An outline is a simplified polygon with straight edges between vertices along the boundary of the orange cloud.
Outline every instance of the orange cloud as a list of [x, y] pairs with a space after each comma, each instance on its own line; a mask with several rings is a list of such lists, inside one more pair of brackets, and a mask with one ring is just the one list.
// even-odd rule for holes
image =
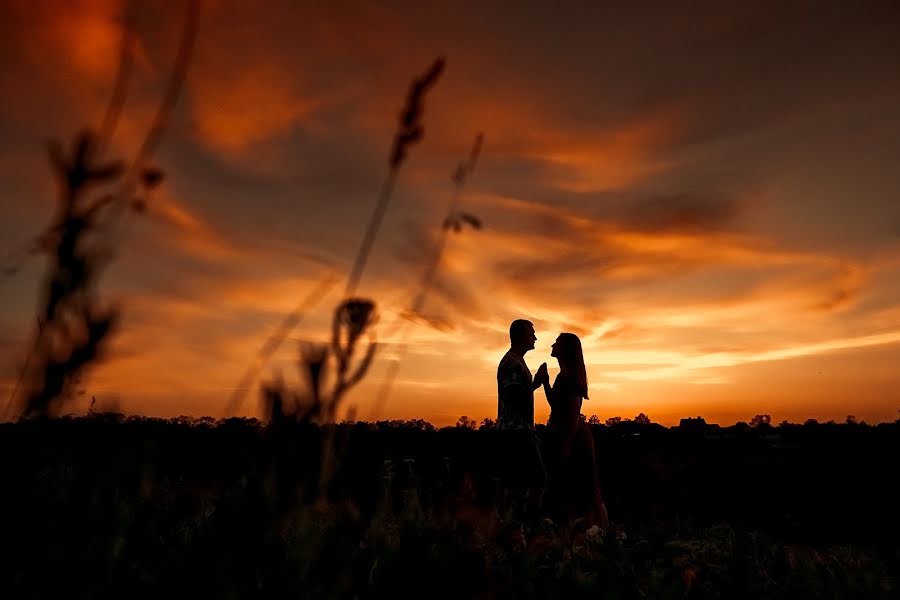
[[171, 226], [176, 234], [174, 240], [169, 236], [169, 240], [177, 243], [183, 251], [193, 256], [214, 261], [229, 261], [249, 259], [249, 249], [228, 238], [211, 225], [189, 210], [185, 205], [178, 201], [167, 190], [161, 190], [159, 194], [155, 194], [149, 205], [149, 215]]
[[525, 156], [544, 161], [549, 172], [549, 182], [563, 190], [583, 193], [625, 188], [645, 177], [673, 167], [675, 163], [672, 159], [662, 157], [659, 151], [674, 139], [680, 123], [673, 112], [659, 114], [647, 115], [632, 123], [606, 131], [601, 130], [594, 133], [572, 134], [554, 144], [543, 140], [525, 152]]
[[199, 133], [206, 142], [215, 148], [230, 152], [237, 152], [289, 130], [299, 123], [322, 103], [322, 99], [313, 99], [300, 93], [292, 79], [297, 76], [288, 68], [279, 65], [267, 57], [251, 64], [226, 64], [218, 68], [208, 68], [191, 80], [192, 106]]
[[77, 74], [95, 81], [110, 81], [118, 60], [122, 29], [120, 19], [124, 3], [120, 0], [79, 0], [69, 1], [60, 0], [36, 4], [23, 1], [15, 2], [23, 18], [33, 23], [33, 27], [23, 41], [34, 59], [43, 62], [62, 57]]

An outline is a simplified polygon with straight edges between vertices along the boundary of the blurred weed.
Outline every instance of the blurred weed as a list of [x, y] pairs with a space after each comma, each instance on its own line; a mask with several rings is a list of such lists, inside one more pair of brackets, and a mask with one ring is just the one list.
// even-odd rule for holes
[[[410, 87], [393, 141], [388, 162], [389, 172], [377, 199], [375, 208], [357, 253], [344, 293], [345, 300], [335, 309], [333, 317], [333, 337], [331, 349], [337, 362], [339, 378], [326, 404], [320, 390], [313, 390], [312, 406], [299, 408], [293, 419], [299, 422], [333, 419], [339, 402], [344, 393], [364, 376], [374, 356], [376, 345], [371, 342], [356, 372], [349, 376], [349, 365], [355, 351], [357, 338], [372, 324], [367, 321], [356, 326], [348, 319], [361, 317], [362, 306], [371, 305], [368, 316], [374, 316], [374, 301], [352, 297], [357, 288], [383, 217], [389, 203], [398, 172], [407, 157], [409, 147], [423, 137], [424, 95], [435, 83], [443, 71], [445, 62], [439, 57], [425, 74], [414, 79]], [[282, 322], [273, 335], [268, 338], [243, 376], [227, 404], [226, 415], [234, 414], [238, 410], [254, 382], [286, 338], [318, 300], [322, 298], [335, 281], [330, 273]], [[270, 390], [263, 393], [264, 405], [271, 403]], [[301, 372], [309, 373], [309, 368], [303, 365], [304, 355], [301, 349]], [[345, 347], [340, 340], [341, 330], [348, 334]], [[350, 336], [357, 327], [359, 331]]]
[[388, 365], [385, 378], [380, 388], [371, 415], [375, 419], [387, 401], [408, 344], [409, 326], [412, 322], [425, 322], [430, 326], [442, 331], [452, 328], [451, 324], [444, 320], [424, 314], [425, 303], [434, 283], [446, 247], [449, 231], [460, 233], [466, 224], [477, 231], [484, 226], [479, 218], [469, 213], [460, 211], [459, 206], [466, 182], [474, 170], [482, 149], [484, 136], [478, 132], [467, 160], [459, 164], [451, 177], [453, 189], [437, 240], [426, 263], [423, 274], [409, 307], [399, 315], [404, 320], [398, 327], [397, 353]]
[[425, 131], [422, 119], [424, 112], [424, 95], [436, 82], [445, 68], [445, 60], [439, 57], [423, 75], [413, 80], [409, 90], [404, 108], [400, 115], [398, 128], [393, 141], [389, 161], [389, 172], [379, 194], [376, 205], [356, 256], [345, 291], [345, 297], [352, 296], [357, 289], [382, 220], [391, 198], [396, 178], [400, 168], [407, 156], [410, 146], [422, 139]]
[[[322, 425], [318, 491], [315, 497], [321, 502], [327, 501], [328, 487], [345, 441], [338, 438], [338, 428], [334, 423], [345, 394], [363, 379], [371, 366], [377, 349], [374, 330], [377, 319], [377, 307], [373, 300], [354, 296], [389, 202], [399, 170], [407, 157], [410, 146], [422, 139], [424, 132], [423, 118], [425, 93], [434, 85], [444, 68], [444, 60], [439, 57], [423, 75], [414, 79], [410, 87], [393, 141], [388, 161], [389, 170], [354, 261], [342, 300], [333, 311], [330, 344], [301, 344], [299, 354], [299, 369], [307, 387], [302, 391], [291, 390], [279, 379], [263, 384], [261, 397], [264, 411], [270, 423], [269, 429], [273, 448], [290, 448], [289, 431], [312, 425]], [[228, 411], [236, 410], [256, 376], [311, 304], [324, 295], [324, 290], [314, 291], [299, 308], [288, 316], [259, 352], [256, 360], [245, 375], [228, 405]], [[273, 465], [276, 491], [296, 498], [295, 488], [297, 475], [285, 467], [285, 459], [276, 452]], [[278, 519], [284, 519], [294, 507], [282, 502]], [[331, 387], [326, 386], [326, 376], [332, 369]]]
[[[291, 312], [287, 314], [273, 334], [266, 340], [255, 356], [253, 361], [245, 371], [228, 401], [225, 410], [225, 417], [236, 414], [253, 385], [268, 362], [291, 332], [298, 326], [305, 316], [337, 282], [337, 276], [333, 273], [329, 273], [318, 285], [305, 296]], [[303, 356], [301, 351], [301, 372], [306, 368], [302, 365]]]
[[[133, 58], [134, 36], [130, 13], [126, 12], [117, 70], [113, 91], [98, 134], [86, 130], [75, 136], [67, 152], [59, 142], [53, 140], [48, 146], [50, 164], [59, 187], [57, 211], [52, 223], [14, 263], [3, 270], [9, 275], [14, 274], [28, 256], [46, 254], [50, 260], [43, 282], [33, 342], [7, 405], [15, 409], [20, 386], [27, 386], [20, 412], [25, 417], [55, 415], [87, 368], [101, 358], [119, 319], [120, 310], [100, 300], [97, 288], [101, 274], [114, 256], [118, 238], [124, 234], [115, 228], [129, 212], [143, 212], [148, 194], [163, 181], [163, 172], [149, 162], [160, 140], [181, 90], [195, 39], [198, 1], [188, 2], [188, 12], [180, 45], [168, 86], [151, 126], [134, 160], [127, 170], [122, 162], [104, 160], [103, 154], [115, 129], [125, 103]], [[118, 190], [97, 194], [97, 188], [112, 187], [116, 182]]]

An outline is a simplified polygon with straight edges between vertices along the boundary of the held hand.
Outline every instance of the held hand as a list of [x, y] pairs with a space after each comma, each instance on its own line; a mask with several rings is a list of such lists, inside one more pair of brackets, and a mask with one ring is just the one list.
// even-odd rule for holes
[[547, 363], [545, 362], [540, 365], [537, 371], [534, 380], [535, 384], [540, 384], [549, 383], [549, 376], [547, 368]]

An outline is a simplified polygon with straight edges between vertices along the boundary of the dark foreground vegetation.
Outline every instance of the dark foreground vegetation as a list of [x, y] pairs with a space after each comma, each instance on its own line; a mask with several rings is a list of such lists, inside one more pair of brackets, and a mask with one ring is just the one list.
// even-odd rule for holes
[[[295, 597], [408, 597], [711, 598], [900, 598], [900, 517], [900, 424], [784, 425], [688, 431], [632, 422], [593, 426], [611, 524], [609, 531], [539, 518], [522, 524], [505, 512], [492, 471], [497, 432], [460, 427], [436, 430], [425, 422], [265, 427], [256, 420], [162, 420], [96, 415], [84, 418], [36, 419], [0, 425], [0, 510], [4, 523], [0, 553], [0, 597], [123, 598], [175, 594], [206, 598]], [[322, 448], [336, 448], [329, 482], [320, 477]]]

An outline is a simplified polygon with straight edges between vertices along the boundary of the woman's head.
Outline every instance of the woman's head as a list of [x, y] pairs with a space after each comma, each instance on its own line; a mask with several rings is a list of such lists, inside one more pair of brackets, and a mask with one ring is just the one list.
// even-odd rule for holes
[[582, 346], [579, 338], [574, 333], [561, 333], [551, 348], [551, 356], [556, 357], [559, 362], [561, 370], [565, 372], [570, 372], [576, 379], [580, 387], [580, 392], [584, 398], [588, 398], [586, 371], [584, 363]]

